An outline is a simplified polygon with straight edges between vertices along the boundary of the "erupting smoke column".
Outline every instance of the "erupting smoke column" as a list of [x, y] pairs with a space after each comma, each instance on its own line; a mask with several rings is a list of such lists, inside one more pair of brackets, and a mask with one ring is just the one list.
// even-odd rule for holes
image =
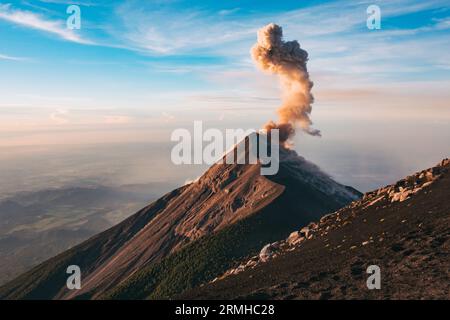
[[252, 58], [261, 70], [277, 74], [280, 79], [282, 90], [282, 105], [278, 108], [279, 123], [277, 124], [271, 121], [264, 127], [269, 131], [274, 128], [278, 128], [280, 133], [280, 141], [285, 143], [295, 132], [295, 127], [297, 124], [306, 132], [311, 135], [320, 136], [320, 131], [311, 128], [312, 122], [309, 117], [312, 110], [313, 97], [311, 91], [313, 84], [310, 80], [306, 65], [308, 58], [308, 53], [302, 49], [297, 41], [290, 41], [286, 42], [282, 40], [282, 27], [272, 23], [260, 29], [257, 35], [257, 43], [252, 47], [251, 52]]

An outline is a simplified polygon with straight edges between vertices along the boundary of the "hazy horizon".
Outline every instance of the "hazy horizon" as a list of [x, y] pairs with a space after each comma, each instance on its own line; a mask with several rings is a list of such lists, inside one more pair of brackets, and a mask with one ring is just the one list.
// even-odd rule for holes
[[[193, 120], [203, 120], [206, 126], [218, 128], [260, 128], [269, 120], [278, 118], [275, 111], [280, 104], [280, 92], [276, 76], [262, 75], [252, 63], [249, 51], [256, 38], [256, 30], [269, 22], [281, 24], [286, 40], [297, 40], [309, 54], [308, 69], [314, 85], [312, 92], [315, 98], [311, 117], [314, 127], [322, 131], [322, 138], [310, 137], [299, 132], [294, 139], [294, 147], [299, 154], [316, 163], [339, 181], [365, 191], [384, 185], [415, 171], [432, 165], [447, 156], [450, 137], [450, 62], [444, 52], [450, 51], [449, 12], [444, 1], [419, 2], [410, 0], [377, 1], [382, 13], [381, 30], [369, 30], [366, 26], [366, 8], [372, 1], [353, 3], [341, 1], [289, 1], [261, 4], [255, 1], [220, 3], [208, 2], [194, 6], [184, 1], [154, 2], [112, 1], [105, 4], [94, 1], [38, 1], [0, 1], [0, 116], [0, 174], [7, 192], [35, 187], [42, 188], [88, 180], [109, 183], [115, 179], [121, 183], [149, 182], [163, 180], [180, 185], [205, 171], [205, 166], [175, 168], [170, 162], [170, 133], [177, 128], [192, 128]], [[82, 21], [81, 30], [66, 29], [67, 6], [72, 3], [80, 5]], [[156, 162], [158, 170], [151, 169]]]

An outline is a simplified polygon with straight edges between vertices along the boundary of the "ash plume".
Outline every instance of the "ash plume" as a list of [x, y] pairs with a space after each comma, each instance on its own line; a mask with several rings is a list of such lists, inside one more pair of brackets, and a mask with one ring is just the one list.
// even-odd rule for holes
[[297, 41], [283, 41], [282, 27], [272, 23], [258, 30], [257, 37], [257, 43], [252, 47], [251, 52], [252, 58], [258, 67], [262, 70], [278, 75], [281, 84], [282, 92], [282, 104], [277, 111], [279, 118], [278, 123], [271, 121], [264, 126], [267, 131], [275, 128], [279, 129], [281, 142], [285, 142], [295, 134], [295, 129], [297, 125], [308, 134], [316, 136], [320, 136], [320, 131], [315, 129], [311, 128], [312, 122], [310, 119], [310, 114], [312, 110], [313, 97], [311, 91], [313, 84], [310, 80], [306, 65], [308, 58], [308, 52], [302, 49]]

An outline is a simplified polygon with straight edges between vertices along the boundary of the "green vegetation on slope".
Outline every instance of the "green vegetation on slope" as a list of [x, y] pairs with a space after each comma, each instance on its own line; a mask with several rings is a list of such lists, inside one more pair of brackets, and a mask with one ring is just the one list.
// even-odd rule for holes
[[295, 213], [279, 206], [284, 202], [282, 198], [262, 210], [258, 213], [227, 227], [215, 234], [205, 236], [184, 247], [179, 251], [139, 271], [129, 279], [102, 297], [106, 299], [168, 299], [186, 290], [212, 280], [246, 257], [257, 253], [264, 244], [275, 241], [286, 236], [294, 229], [314, 219], [311, 215], [297, 211]]

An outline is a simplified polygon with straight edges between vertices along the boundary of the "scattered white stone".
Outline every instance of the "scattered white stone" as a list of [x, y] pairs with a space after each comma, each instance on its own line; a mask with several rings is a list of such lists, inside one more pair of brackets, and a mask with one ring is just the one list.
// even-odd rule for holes
[[290, 245], [293, 245], [301, 236], [300, 237], [300, 233], [299, 231], [295, 231], [291, 233], [288, 238], [287, 241]]
[[263, 247], [263, 248], [260, 252], [259, 257], [262, 262], [266, 262], [267, 261], [272, 257], [274, 253], [274, 249], [272, 245], [273, 244], [268, 244]]

